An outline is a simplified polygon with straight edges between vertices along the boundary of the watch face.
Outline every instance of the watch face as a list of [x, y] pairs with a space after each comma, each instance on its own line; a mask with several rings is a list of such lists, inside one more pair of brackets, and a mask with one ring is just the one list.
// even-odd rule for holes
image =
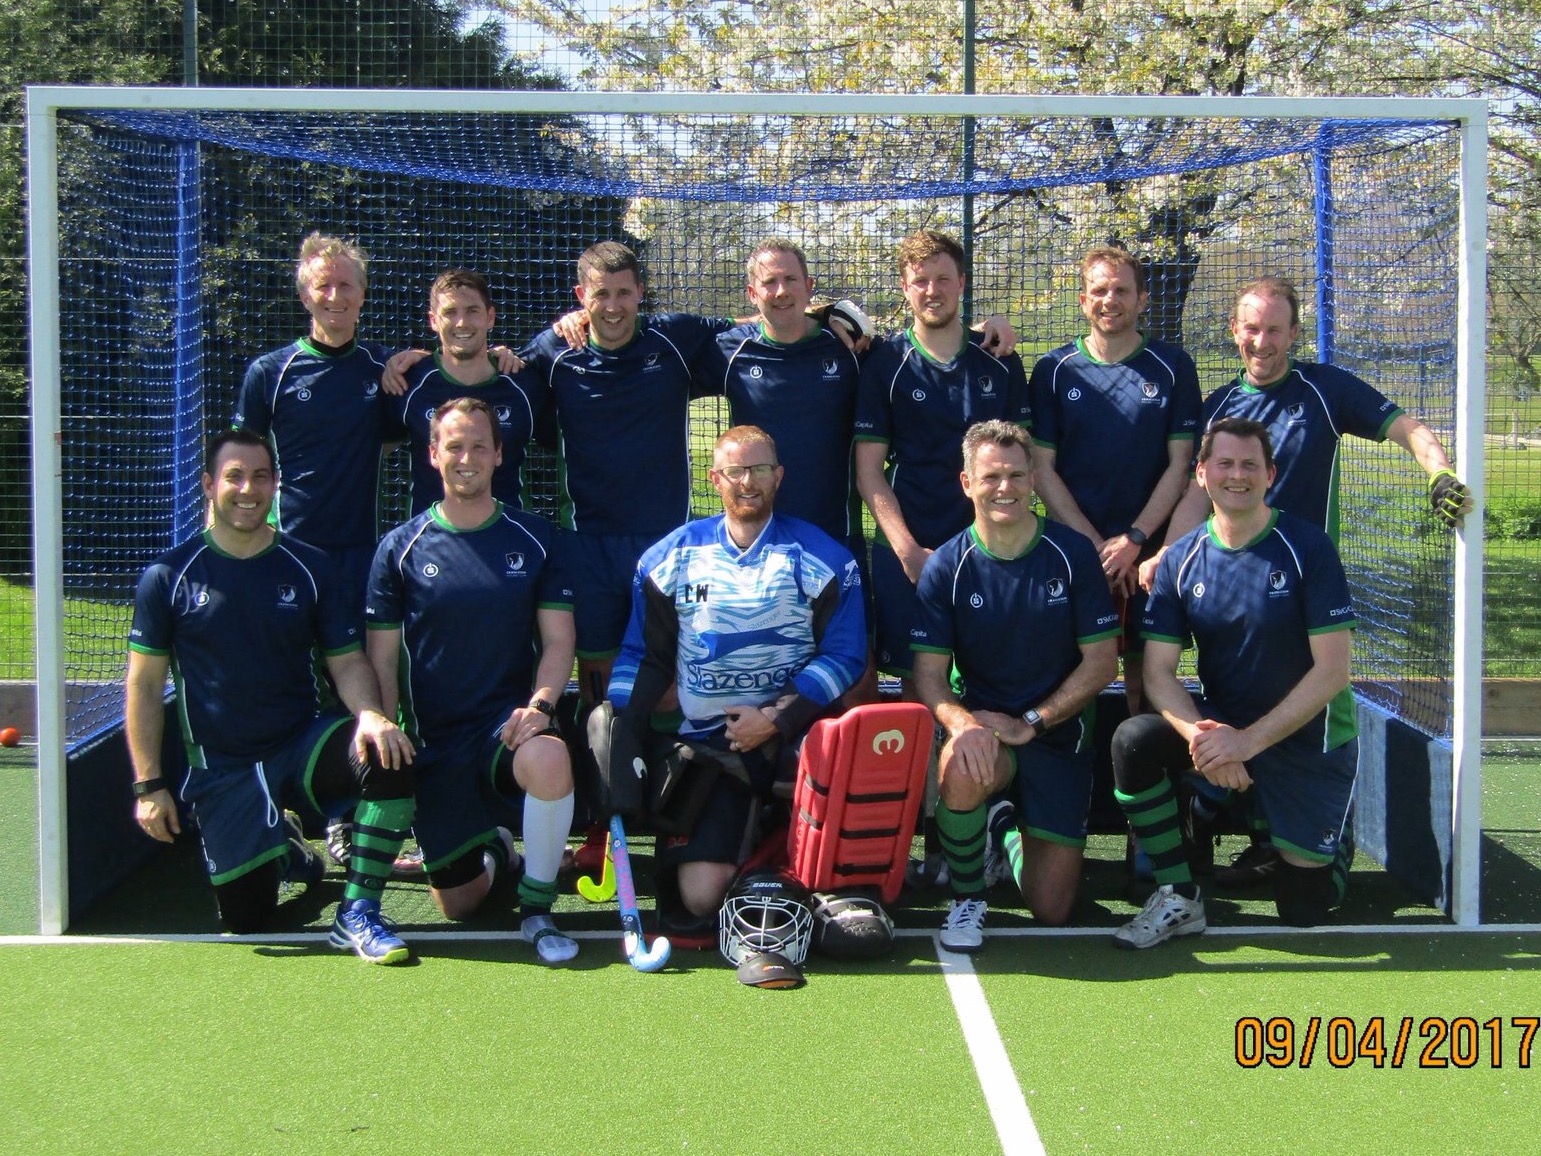
[[554, 705], [542, 699], [537, 699], [529, 704], [530, 707], [547, 716], [555, 716], [556, 710]]

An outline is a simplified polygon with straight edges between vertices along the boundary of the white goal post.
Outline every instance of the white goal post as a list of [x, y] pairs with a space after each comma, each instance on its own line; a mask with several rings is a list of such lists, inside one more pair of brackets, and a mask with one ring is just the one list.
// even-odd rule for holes
[[[81, 499], [67, 497], [83, 435], [66, 402], [80, 377], [63, 355], [78, 345], [81, 143], [61, 140], [71, 134], [162, 132], [191, 150], [240, 149], [231, 134], [256, 121], [300, 125], [298, 144], [283, 159], [262, 162], [312, 168], [338, 162], [354, 165], [350, 173], [373, 174], [382, 140], [415, 140], [416, 123], [478, 122], [453, 145], [480, 144], [486, 126], [540, 118], [566, 127], [548, 134], [605, 141], [607, 161], [538, 188], [543, 205], [568, 194], [630, 198], [626, 220], [640, 234], [652, 229], [659, 263], [667, 251], [679, 270], [652, 277], [670, 287], [669, 307], [723, 308], [714, 297], [704, 301], [674, 301], [699, 274], [690, 243], [703, 245], [724, 227], [720, 222], [746, 219], [815, 232], [824, 220], [832, 251], [870, 231], [884, 239], [888, 218], [912, 222], [922, 210], [944, 223], [957, 219], [959, 198], [990, 197], [1000, 220], [1037, 222], [1044, 234], [1001, 231], [997, 247], [1020, 246], [1019, 271], [976, 277], [976, 293], [1010, 316], [1028, 338], [1069, 338], [1060, 244], [1069, 251], [1086, 236], [1123, 230], [1137, 236], [1158, 215], [1149, 210], [1181, 180], [1153, 151], [1174, 127], [1247, 123], [1252, 143], [1228, 144], [1235, 161], [1216, 162], [1215, 174], [1227, 166], [1275, 164], [1268, 126], [1330, 126], [1396, 134], [1402, 126], [1446, 125], [1455, 157], [1448, 182], [1452, 206], [1449, 262], [1454, 284], [1429, 286], [1429, 295], [1449, 294], [1450, 397], [1454, 452], [1479, 511], [1448, 550], [1450, 610], [1448, 646], [1442, 634], [1437, 657], [1442, 687], [1448, 670], [1448, 716], [1429, 735], [1448, 771], [1448, 827], [1441, 848], [1449, 849], [1445, 907], [1459, 926], [1479, 923], [1481, 816], [1482, 539], [1487, 176], [1486, 102], [1466, 99], [747, 95], [666, 93], [32, 87], [26, 93], [38, 737], [39, 918], [43, 934], [60, 934], [70, 923], [67, 756], [86, 738], [100, 739], [103, 722], [73, 724], [71, 687], [86, 681], [108, 686], [110, 670], [83, 677], [65, 625], [71, 615], [97, 613], [96, 605], [117, 599], [104, 578], [92, 586], [89, 598], [75, 595], [81, 578], [68, 559], [81, 538]], [[797, 184], [842, 162], [825, 147], [835, 137], [862, 148], [862, 136], [920, 124], [938, 140], [953, 127], [969, 126], [970, 147], [960, 169], [947, 156], [917, 158], [900, 179], [867, 157], [846, 176], [830, 177], [828, 198], [785, 190], [823, 187]], [[1187, 229], [1171, 259], [1174, 267], [1196, 254], [1229, 273], [1244, 266], [1258, 222], [1269, 219], [1256, 194], [1230, 196], [1218, 175], [1210, 221]], [[1002, 126], [1139, 126], [1111, 155], [1117, 164], [1091, 165], [1079, 185], [1036, 178], [1053, 168], [1042, 148], [1058, 134], [1014, 136]], [[673, 197], [655, 180], [641, 175], [645, 153], [662, 153], [674, 180], [703, 167], [687, 150], [700, 146], [708, 125], [723, 136], [721, 148], [743, 147], [735, 162], [787, 163], [797, 175], [729, 174], [711, 192], [688, 183]], [[399, 180], [429, 172], [439, 184], [461, 182], [475, 195], [505, 179], [510, 160], [470, 165], [461, 177], [443, 175], [453, 144], [424, 145], [423, 160], [414, 159]], [[363, 160], [333, 162], [321, 140], [339, 125], [389, 121], [389, 134], [363, 142]], [[1318, 200], [1363, 198], [1365, 212], [1393, 213], [1397, 186], [1377, 195], [1344, 182], [1335, 188], [1321, 168], [1331, 141], [1316, 150]], [[1350, 277], [1366, 277], [1366, 297], [1379, 274], [1350, 271], [1346, 262], [1316, 287], [1319, 344], [1334, 340], [1323, 324]], [[1191, 325], [1201, 309], [1212, 331], [1215, 304], [1224, 295], [1218, 272], [1214, 284], [1182, 281], [1177, 318], [1185, 301]], [[880, 259], [852, 249], [840, 288], [878, 296]], [[184, 280], [189, 309], [214, 314], [230, 281], [202, 275]], [[196, 361], [178, 388], [229, 389], [227, 371]], [[202, 398], [182, 450], [224, 417], [219, 399]], [[147, 345], [143, 334], [104, 338], [125, 363]], [[730, 142], [728, 127], [771, 122], [779, 128], [741, 145]], [[1301, 235], [1321, 256], [1336, 240], [1313, 229], [1303, 207]], [[983, 141], [1018, 140], [1021, 153], [984, 155]], [[395, 326], [417, 320], [415, 300], [387, 318]], [[172, 305], [157, 297], [157, 324], [184, 308], [180, 298]], [[195, 225], [208, 211], [201, 192], [187, 203]], [[771, 190], [763, 208], [744, 209], [760, 184]], [[1223, 215], [1227, 206], [1250, 215], [1245, 229]], [[720, 216], [678, 225], [705, 205]], [[89, 628], [106, 631], [122, 624], [121, 612]], [[291, 254], [299, 237], [292, 234], [271, 240]], [[858, 198], [849, 182], [864, 179], [875, 183]], [[1192, 146], [1200, 156], [1208, 146], [1196, 130]], [[974, 126], [994, 126], [995, 137], [981, 129], [974, 152]], [[1380, 347], [1359, 352], [1368, 359], [1387, 356]], [[663, 125], [681, 133], [661, 143]], [[1240, 262], [1235, 267], [1220, 264], [1221, 252]], [[109, 692], [97, 710], [114, 710]], [[1385, 554], [1391, 547], [1380, 543], [1373, 551]]]

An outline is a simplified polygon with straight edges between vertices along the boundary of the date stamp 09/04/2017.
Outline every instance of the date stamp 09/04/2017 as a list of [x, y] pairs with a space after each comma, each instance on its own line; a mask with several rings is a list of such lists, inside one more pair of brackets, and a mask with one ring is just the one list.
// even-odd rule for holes
[[1357, 1021], [1345, 1016], [1326, 1017], [1313, 1015], [1300, 1021], [1288, 1016], [1238, 1018], [1235, 1025], [1235, 1060], [1241, 1068], [1309, 1068], [1319, 1060], [1336, 1069], [1366, 1064], [1375, 1068], [1468, 1069], [1481, 1066], [1529, 1068], [1541, 1016], [1478, 1017], [1371, 1017]]

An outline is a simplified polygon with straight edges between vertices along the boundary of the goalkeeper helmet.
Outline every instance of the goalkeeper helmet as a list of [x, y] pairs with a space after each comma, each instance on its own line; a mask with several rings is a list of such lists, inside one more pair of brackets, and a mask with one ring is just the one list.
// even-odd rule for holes
[[810, 895], [806, 889], [782, 872], [762, 870], [742, 875], [732, 887], [719, 913], [719, 946], [723, 956], [736, 967], [755, 954], [767, 952], [779, 953], [794, 965], [803, 964], [811, 944], [814, 925]]

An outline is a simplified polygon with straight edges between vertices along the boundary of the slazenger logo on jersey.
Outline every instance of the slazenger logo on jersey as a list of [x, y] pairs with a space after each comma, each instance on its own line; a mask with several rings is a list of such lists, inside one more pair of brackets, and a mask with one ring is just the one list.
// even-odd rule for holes
[[763, 368], [758, 365], [750, 366], [749, 375], [752, 379], [759, 379], [763, 377], [764, 373]]
[[1066, 397], [1068, 401], [1074, 402], [1079, 400], [1082, 396], [1082, 392], [1078, 387], [1074, 387], [1067, 391]]
[[1201, 599], [1205, 593], [1205, 585], [1201, 582], [1194, 584], [1192, 591], [1192, 597], [1195, 599]]
[[970, 606], [976, 610], [982, 608], [984, 601], [981, 595], [976, 592], [971, 595], [969, 600]]
[[832, 378], [838, 376], [839, 370], [839, 362], [833, 358], [828, 358], [823, 361], [823, 373], [826, 378]]
[[429, 405], [423, 412], [423, 416], [426, 420], [431, 421], [436, 411], [436, 407]]
[[292, 607], [296, 605], [297, 601], [297, 593], [295, 587], [289, 584], [280, 584], [278, 587], [278, 602], [280, 606], [287, 607]]
[[923, 402], [926, 397], [925, 391], [921, 389], [915, 389], [912, 393], [912, 399], [917, 402]]
[[1286, 417], [1290, 424], [1299, 424], [1305, 421], [1305, 406], [1301, 403], [1294, 403], [1287, 407], [1285, 411]]
[[1048, 597], [1048, 604], [1053, 605], [1062, 603], [1066, 601], [1066, 588], [1064, 583], [1060, 578], [1056, 577], [1048, 580], [1045, 587]]
[[1288, 593], [1286, 588], [1287, 578], [1284, 571], [1276, 569], [1270, 572], [1268, 576], [1268, 584], [1271, 596]]
[[206, 606], [210, 600], [209, 592], [205, 589], [199, 589], [196, 594], [193, 601], [195, 606], [200, 607]]
[[307, 387], [302, 387], [295, 392], [295, 397], [300, 401], [307, 401], [311, 399], [312, 395], [312, 391]]
[[525, 563], [525, 557], [522, 552], [512, 551], [505, 554], [505, 559], [508, 573], [514, 573], [523, 571]]
[[422, 572], [423, 576], [427, 578], [433, 578], [437, 576], [439, 572], [439, 567], [434, 563], [430, 562], [423, 567]]

